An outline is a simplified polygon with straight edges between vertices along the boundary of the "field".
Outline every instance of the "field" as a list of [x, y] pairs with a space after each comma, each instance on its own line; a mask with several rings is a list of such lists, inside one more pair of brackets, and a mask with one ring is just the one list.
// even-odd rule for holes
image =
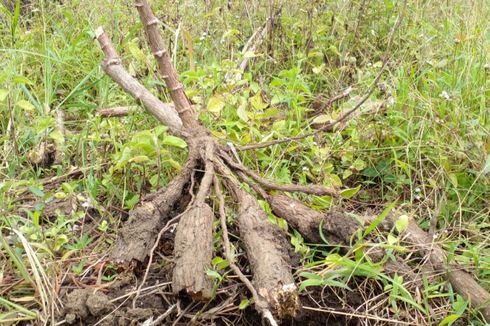
[[[451, 270], [465, 271], [484, 291], [490, 291], [490, 4], [486, 1], [359, 0], [295, 1], [150, 1], [159, 28], [186, 93], [204, 129], [238, 162], [257, 174], [279, 184], [320, 185], [339, 190], [339, 196], [293, 192], [286, 194], [327, 216], [339, 214], [353, 222], [373, 217], [345, 240], [335, 242], [319, 228], [315, 229], [316, 242], [274, 208], [260, 190], [242, 180], [241, 189], [254, 196], [271, 225], [282, 231], [288, 242], [280, 249], [288, 252], [301, 312], [293, 317], [281, 318], [284, 325], [483, 325], [490, 320], [488, 299], [478, 306], [446, 276]], [[138, 101], [123, 91], [101, 68], [104, 55], [96, 39], [98, 26], [102, 26], [121, 57], [124, 68], [165, 104], [174, 100], [159, 73], [133, 1], [32, 1], [0, 1], [0, 324], [163, 325], [257, 325], [264, 316], [248, 286], [244, 285], [235, 267], [251, 280], [254, 272], [237, 218], [240, 202], [215, 180], [203, 201], [216, 211], [212, 224], [212, 261], [205, 273], [213, 286], [211, 300], [197, 301], [171, 293], [176, 220], [160, 233], [149, 259], [123, 266], [109, 259], [130, 214], [184, 170], [190, 143], [146, 112]], [[406, 231], [410, 219], [445, 253], [444, 269], [433, 263], [429, 251], [421, 253]], [[198, 194], [193, 182], [205, 179], [204, 158], [164, 222], [179, 218]], [[243, 48], [261, 25], [268, 27], [254, 47]], [[123, 116], [107, 117], [103, 112], [118, 107], [125, 109]], [[388, 262], [402, 262], [408, 270], [389, 271]], [[393, 227], [383, 230], [382, 223], [397, 216]], [[272, 197], [284, 192], [263, 186]], [[220, 224], [221, 198], [227, 206]], [[87, 296], [100, 302], [84, 307]], [[244, 72], [237, 67], [246, 58], [249, 62]], [[225, 173], [215, 172], [226, 185]]]

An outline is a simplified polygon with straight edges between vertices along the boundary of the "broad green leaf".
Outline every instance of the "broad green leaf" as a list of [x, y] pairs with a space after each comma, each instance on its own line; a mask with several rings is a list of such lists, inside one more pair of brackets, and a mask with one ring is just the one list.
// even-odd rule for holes
[[319, 66], [317, 66], [312, 69], [312, 71], [314, 74], [318, 74], [322, 72], [325, 66], [325, 64], [323, 63]]
[[299, 276], [303, 277], [307, 279], [314, 279], [321, 280], [322, 278], [321, 276], [315, 273], [306, 272], [302, 272], [298, 274], [300, 275]]
[[366, 162], [360, 159], [356, 159], [352, 164], [352, 168], [353, 168], [358, 171], [359, 171], [363, 170], [366, 166]]
[[207, 270], [206, 275], [214, 279], [221, 280], [222, 278], [222, 277], [217, 271], [211, 270]]
[[299, 291], [303, 291], [306, 287], [313, 286], [319, 286], [323, 285], [323, 281], [320, 279], [308, 279], [301, 282], [299, 287]]
[[143, 63], [146, 63], [147, 61], [146, 55], [145, 54], [138, 46], [135, 42], [131, 42], [128, 46], [128, 49], [132, 56], [139, 61]]
[[216, 267], [217, 269], [222, 270], [228, 267], [229, 265], [229, 264], [228, 260], [226, 260], [218, 256], [212, 259], [212, 265]]
[[252, 97], [249, 100], [253, 108], [259, 111], [261, 111], [267, 107], [269, 105], [263, 101], [262, 96], [260, 91], [259, 91]]
[[388, 245], [391, 245], [389, 246], [396, 244], [398, 242], [398, 238], [393, 235], [390, 232], [387, 237], [387, 241]]
[[59, 234], [56, 238], [55, 242], [54, 243], [54, 248], [52, 248], [56, 251], [59, 251], [63, 245], [64, 245], [69, 242], [68, 236], [65, 234]]
[[361, 185], [356, 186], [358, 187], [353, 188], [345, 189], [340, 192], [341, 197], [345, 199], [349, 199], [353, 197], [356, 193], [357, 194], [360, 189], [361, 189]]
[[212, 113], [218, 115], [219, 115], [222, 110], [225, 106], [226, 103], [225, 102], [222, 96], [212, 96], [209, 100], [207, 106], [207, 110]]
[[132, 209], [139, 201], [140, 197], [138, 194], [134, 194], [134, 195], [130, 197], [125, 201], [125, 205], [128, 209]]
[[243, 57], [246, 58], [253, 58], [257, 56], [253, 51], [248, 51], [244, 53]]
[[398, 233], [401, 233], [407, 229], [409, 222], [409, 218], [406, 214], [402, 215], [397, 219], [395, 223], [395, 227]]
[[187, 147], [187, 145], [185, 141], [180, 138], [174, 136], [168, 135], [163, 139], [162, 144], [175, 147], [181, 148], [183, 149]]
[[245, 101], [243, 101], [237, 109], [237, 114], [240, 119], [245, 122], [248, 122], [249, 119], [247, 113], [246, 109], [247, 105], [247, 102]]

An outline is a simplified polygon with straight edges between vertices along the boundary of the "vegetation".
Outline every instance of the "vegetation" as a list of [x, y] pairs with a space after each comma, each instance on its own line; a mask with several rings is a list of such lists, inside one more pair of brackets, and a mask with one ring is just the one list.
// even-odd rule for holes
[[[199, 119], [214, 137], [236, 149], [242, 163], [263, 176], [280, 183], [319, 184], [341, 188], [342, 199], [296, 193], [290, 195], [317, 210], [342, 209], [355, 219], [369, 211], [381, 221], [393, 208], [407, 212], [448, 254], [448, 261], [469, 272], [485, 290], [490, 290], [490, 115], [488, 99], [490, 95], [490, 6], [484, 1], [433, 2], [408, 0], [406, 7], [396, 0], [300, 1], [291, 2], [153, 1], [151, 7], [163, 24], [161, 29], [187, 94], [198, 110]], [[134, 108], [124, 117], [103, 117], [95, 113], [102, 108], [137, 105], [101, 70], [102, 52], [94, 39], [96, 27], [103, 26], [119, 53], [127, 70], [164, 102], [171, 102], [146, 43], [137, 12], [125, 2], [76, 0], [56, 2], [41, 0], [0, 6], [0, 147], [0, 322], [67, 320], [61, 311], [67, 293], [75, 288], [112, 289], [125, 273], [106, 258], [126, 217], [147, 196], [166, 186], [183, 169], [188, 145], [140, 108]], [[266, 200], [259, 201], [271, 221], [286, 231], [296, 256], [295, 279], [312, 322], [359, 320], [367, 325], [395, 323], [485, 325], [483, 315], [442, 278], [423, 277], [423, 285], [414, 289], [403, 274], [390, 275], [381, 265], [365, 258], [370, 247], [384, 248], [384, 262], [399, 254], [415, 270], [421, 270], [427, 258], [417, 256], [396, 232], [381, 232], [374, 221], [355, 235], [348, 247], [308, 242], [284, 220], [275, 216]], [[156, 271], [169, 271], [172, 239], [162, 240], [159, 258], [154, 259], [146, 291], [161, 290], [166, 301], [162, 312], [169, 311], [169, 320], [253, 324], [251, 297], [245, 287], [232, 288], [237, 282], [224, 253], [220, 253], [223, 230], [216, 221], [214, 239], [216, 254], [208, 274], [215, 282], [215, 297], [211, 304], [194, 304], [168, 296], [169, 284], [157, 282]], [[257, 50], [243, 53], [239, 50], [273, 12], [274, 27]], [[313, 132], [359, 103], [372, 87], [373, 91], [354, 116], [336, 129]], [[249, 68], [238, 82], [230, 83], [224, 78], [245, 57], [250, 57]], [[238, 241], [232, 244], [238, 263], [245, 273], [246, 261]], [[282, 139], [290, 141], [246, 151], [243, 146]], [[133, 297], [111, 297], [118, 306]], [[229, 231], [234, 242], [238, 236], [233, 222]], [[403, 9], [405, 19], [394, 29]], [[146, 274], [144, 264], [135, 277]], [[229, 210], [227, 218], [232, 222], [235, 214]], [[390, 32], [394, 31], [392, 44], [388, 48]], [[386, 59], [387, 65], [374, 83]]]

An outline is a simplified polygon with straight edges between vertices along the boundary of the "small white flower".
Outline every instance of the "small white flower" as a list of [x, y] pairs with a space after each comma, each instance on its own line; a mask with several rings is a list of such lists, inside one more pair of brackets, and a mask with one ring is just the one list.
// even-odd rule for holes
[[418, 186], [415, 190], [416, 193], [420, 193], [421, 191], [421, 190]]
[[415, 200], [420, 201], [421, 200], [421, 196], [419, 195], [415, 195]]
[[485, 70], [489, 70], [490, 68], [490, 64], [486, 63], [483, 67]]
[[443, 98], [448, 101], [452, 99], [451, 98], [448, 92], [444, 90], [444, 92], [443, 90], [439, 96], [442, 98]]
[[305, 166], [301, 169], [304, 171], [308, 171], [309, 169], [309, 168]]

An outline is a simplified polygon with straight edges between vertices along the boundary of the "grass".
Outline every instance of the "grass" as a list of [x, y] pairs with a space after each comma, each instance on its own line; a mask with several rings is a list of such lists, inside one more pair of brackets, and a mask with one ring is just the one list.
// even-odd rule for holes
[[[3, 237], [0, 254], [0, 322], [51, 317], [59, 304], [58, 293], [64, 275], [80, 276], [110, 247], [125, 211], [134, 207], [144, 194], [165, 185], [179, 169], [186, 150], [149, 116], [138, 111], [122, 119], [102, 119], [94, 114], [97, 108], [135, 104], [100, 69], [101, 52], [92, 39], [96, 26], [104, 26], [123, 57], [125, 64], [147, 87], [156, 92], [163, 85], [156, 77], [154, 61], [140, 40], [141, 28], [134, 11], [121, 3], [80, 1], [59, 3], [43, 1], [32, 3], [24, 14], [3, 11], [0, 15], [0, 226]], [[489, 110], [490, 84], [490, 24], [487, 19], [490, 8], [484, 1], [441, 2], [409, 0], [406, 17], [395, 36], [389, 64], [378, 88], [367, 103], [384, 103], [385, 113], [354, 119], [345, 130], [242, 154], [243, 161], [280, 182], [314, 182], [360, 189], [353, 201], [344, 200], [347, 207], [356, 207], [361, 202], [379, 206], [395, 201], [413, 213], [426, 230], [433, 215], [437, 218], [436, 238], [450, 254], [450, 259], [470, 271], [486, 289], [490, 289], [490, 200], [490, 114]], [[222, 0], [211, 4], [188, 2], [167, 4], [155, 1], [154, 8], [166, 26], [164, 37], [169, 44], [189, 95], [200, 108], [200, 117], [214, 135], [240, 145], [308, 133], [315, 99], [321, 96], [329, 98], [351, 85], [354, 89], [350, 96], [321, 113], [328, 118], [355, 104], [357, 95], [362, 97], [378, 72], [390, 29], [399, 13], [400, 1], [329, 1], [325, 4], [303, 1], [285, 4], [277, 31], [257, 54], [239, 93], [222, 83], [225, 74], [240, 56], [239, 48], [268, 15], [269, 7], [258, 3], [233, 3], [230, 10]], [[426, 284], [421, 303], [405, 294], [402, 279], [388, 280], [375, 270], [367, 276], [382, 283], [393, 311], [400, 311], [399, 304], [416, 309], [423, 320], [444, 325], [444, 317], [463, 318], [467, 324], [482, 325], [482, 318], [444, 284]], [[67, 133], [63, 142], [64, 161], [48, 168], [37, 168], [29, 162], [29, 153], [44, 140], [56, 140], [55, 111], [65, 112]], [[316, 273], [327, 273], [333, 260], [317, 261], [297, 234], [291, 240]], [[83, 179], [68, 179], [52, 188], [42, 184], [42, 179], [67, 173], [72, 165], [85, 171]], [[444, 307], [435, 321], [427, 306], [429, 298], [444, 298]], [[57, 211], [46, 217], [46, 209], [56, 201], [73, 202], [72, 209]], [[328, 208], [333, 203], [329, 197], [305, 197], [315, 208]], [[355, 263], [372, 267], [352, 252], [335, 264]], [[323, 285], [348, 284], [344, 274], [318, 281]], [[103, 273], [109, 281], [115, 274], [109, 267]], [[272, 52], [265, 51], [270, 41]]]

